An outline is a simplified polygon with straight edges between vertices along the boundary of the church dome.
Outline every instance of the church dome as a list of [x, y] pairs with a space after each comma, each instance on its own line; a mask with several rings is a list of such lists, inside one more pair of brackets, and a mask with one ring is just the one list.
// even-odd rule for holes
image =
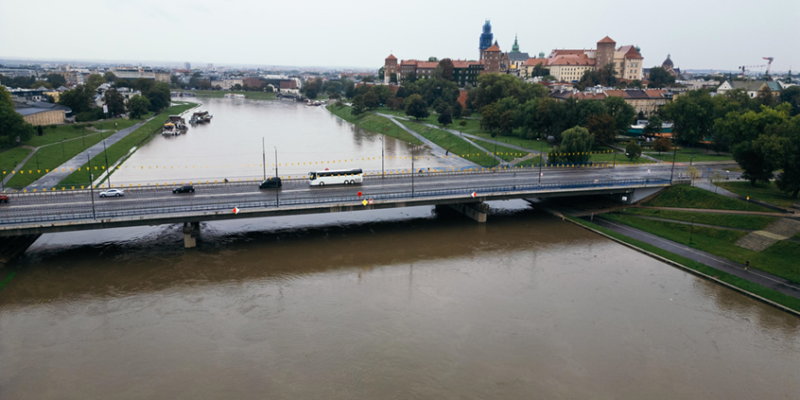
[[674, 65], [668, 53], [667, 59], [662, 63], [662, 67], [667, 68], [665, 67], [673, 68], [674, 66]]

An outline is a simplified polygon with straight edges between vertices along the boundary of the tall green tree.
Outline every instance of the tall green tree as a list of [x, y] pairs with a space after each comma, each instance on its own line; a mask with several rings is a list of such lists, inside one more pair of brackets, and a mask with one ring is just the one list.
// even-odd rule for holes
[[380, 105], [380, 101], [378, 95], [373, 91], [371, 90], [364, 94], [363, 98], [365, 106], [369, 109], [375, 109], [379, 107]]
[[116, 76], [113, 72], [109, 71], [106, 71], [103, 75], [103, 76], [107, 83], [108, 82], [113, 82], [116, 80]]
[[781, 160], [783, 159], [785, 148], [788, 144], [786, 138], [782, 138], [776, 135], [765, 135], [761, 134], [756, 140], [744, 141], [739, 143], [734, 146], [732, 151], [734, 158], [743, 170], [742, 178], [750, 181], [751, 185], [755, 186], [757, 182], [768, 183], [774, 176], [774, 172], [778, 167]]
[[149, 111], [157, 112], [167, 108], [169, 106], [171, 99], [169, 85], [163, 82], [155, 82], [146, 95], [150, 103]]
[[668, 87], [674, 85], [675, 81], [675, 77], [672, 75], [665, 69], [661, 67], [654, 67], [650, 69], [648, 88], [661, 88]]
[[406, 99], [405, 112], [406, 115], [413, 117], [418, 120], [428, 117], [430, 114], [427, 104], [418, 93], [410, 96]]
[[494, 130], [500, 128], [500, 113], [497, 109], [494, 104], [490, 104], [483, 107], [481, 111], [482, 118], [479, 123], [481, 128], [490, 132], [494, 132]]
[[116, 116], [125, 113], [125, 102], [124, 97], [114, 88], [112, 88], [107, 90], [104, 94], [104, 102], [108, 109], [108, 113], [112, 116]]
[[597, 143], [606, 144], [614, 143], [613, 142], [617, 132], [614, 118], [607, 114], [597, 114], [589, 117], [587, 121], [586, 127], [594, 137]]
[[367, 107], [364, 99], [364, 95], [357, 95], [353, 98], [352, 105], [351, 114], [358, 117], [366, 112]]
[[381, 66], [378, 71], [378, 78], [380, 81], [384, 81], [385, 75], [385, 66]]
[[439, 71], [441, 78], [447, 80], [452, 80], [453, 78], [454, 65], [451, 59], [445, 58], [439, 62], [437, 68]]
[[70, 108], [74, 114], [77, 114], [87, 112], [94, 106], [93, 100], [94, 96], [94, 90], [86, 85], [78, 85], [73, 89], [65, 91], [59, 95], [58, 105], [59, 104], [66, 106]]
[[33, 126], [25, 121], [22, 115], [16, 112], [9, 92], [2, 86], [0, 86], [0, 147], [9, 147], [15, 145], [18, 137], [20, 142], [24, 142], [30, 139], [34, 134], [34, 130]]
[[440, 113], [437, 119], [437, 120], [441, 125], [446, 126], [450, 124], [452, 124], [452, 116], [451, 109], [449, 108], [444, 111], [444, 112]]
[[787, 103], [791, 106], [790, 113], [791, 116], [795, 116], [800, 115], [800, 86], [791, 86], [782, 90], [780, 94], [780, 102]]
[[130, 117], [136, 119], [147, 113], [150, 107], [150, 103], [148, 99], [141, 95], [135, 95], [130, 98], [127, 103], [127, 107], [130, 113]]
[[63, 75], [58, 74], [54, 73], [50, 73], [50, 74], [45, 75], [46, 80], [51, 84], [53, 88], [57, 88], [61, 86], [65, 86], [67, 84], [66, 80]]
[[626, 156], [631, 160], [635, 160], [639, 158], [641, 156], [642, 150], [641, 146], [638, 145], [635, 141], [631, 140], [626, 146]]
[[654, 115], [649, 118], [649, 119], [647, 124], [643, 130], [643, 135], [650, 137], [662, 134], [663, 129], [661, 120], [658, 116]]
[[625, 134], [628, 130], [630, 126], [634, 121], [635, 113], [636, 113], [635, 108], [626, 102], [623, 98], [616, 96], [608, 96], [603, 102], [609, 115], [614, 118], [616, 129], [618, 134]]
[[107, 82], [103, 76], [104, 75], [96, 74], [90, 74], [87, 80], [86, 85], [87, 85], [93, 88], [93, 90], [95, 90], [102, 84]]
[[576, 126], [561, 133], [561, 145], [553, 147], [551, 152], [548, 156], [548, 162], [553, 163], [584, 163], [589, 162], [591, 150], [594, 144], [594, 137], [585, 127]]

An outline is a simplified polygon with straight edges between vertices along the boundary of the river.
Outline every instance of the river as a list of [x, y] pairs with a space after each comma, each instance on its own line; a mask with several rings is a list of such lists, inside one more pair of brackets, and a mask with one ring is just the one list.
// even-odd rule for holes
[[[184, 250], [179, 226], [145, 227], [43, 235], [20, 261], [18, 273], [0, 293], [0, 399], [109, 399], [175, 398], [366, 399], [449, 398], [468, 399], [529, 398], [661, 399], [800, 398], [800, 322], [798, 318], [657, 261], [573, 225], [532, 210], [525, 201], [491, 202], [492, 213], [485, 225], [464, 218], [438, 215], [429, 207], [203, 223], [197, 249]], [[343, 128], [334, 120], [328, 120], [332, 131]], [[226, 115], [216, 110], [214, 125]], [[158, 154], [147, 145], [140, 152]]]

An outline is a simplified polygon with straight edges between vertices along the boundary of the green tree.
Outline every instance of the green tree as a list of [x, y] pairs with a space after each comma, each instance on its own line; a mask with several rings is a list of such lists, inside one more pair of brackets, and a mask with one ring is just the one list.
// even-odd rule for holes
[[605, 65], [598, 71], [600, 84], [611, 87], [616, 86], [618, 80], [616, 76], [616, 63], [611, 62]]
[[662, 126], [662, 121], [657, 115], [652, 115], [649, 120], [643, 131], [643, 135], [651, 137], [661, 134], [663, 129]]
[[107, 82], [103, 76], [104, 75], [96, 74], [90, 74], [87, 80], [86, 85], [87, 85], [93, 88], [93, 90], [95, 90], [102, 84]]
[[659, 88], [668, 87], [674, 85], [675, 81], [675, 77], [662, 67], [654, 67], [650, 69], [648, 88]]
[[784, 133], [785, 143], [784, 153], [780, 163], [780, 167], [781, 171], [778, 176], [776, 182], [777, 186], [783, 191], [790, 195], [794, 199], [798, 198], [798, 194], [800, 191], [800, 115], [793, 117], [786, 125], [786, 132]]
[[436, 67], [440, 69], [441, 78], [449, 81], [453, 79], [454, 64], [451, 59], [445, 58], [439, 62], [438, 67]]
[[378, 77], [379, 81], [384, 81], [385, 75], [385, 66], [381, 66], [378, 71]]
[[450, 124], [452, 124], [452, 117], [451, 110], [452, 109], [448, 108], [443, 111], [443, 112], [439, 114], [437, 120], [441, 125], [446, 126]]
[[795, 116], [800, 115], [800, 86], [791, 86], [782, 90], [780, 94], [780, 100], [781, 102], [790, 104], [791, 108], [790, 113], [791, 116]]
[[398, 83], [397, 76], [397, 74], [395, 73], [391, 73], [389, 82], [392, 83]]
[[756, 99], [758, 103], [764, 106], [771, 107], [775, 105], [776, 101], [775, 97], [773, 95], [771, 90], [766, 85], [760, 90], [758, 91]]
[[65, 86], [67, 84], [66, 80], [63, 75], [58, 74], [54, 73], [50, 73], [50, 74], [45, 75], [46, 80], [51, 84], [53, 88], [57, 88], [61, 86]]
[[0, 86], [0, 147], [9, 147], [17, 144], [17, 138], [22, 142], [29, 140], [34, 135], [34, 129], [32, 125], [26, 122], [22, 116], [14, 110], [14, 104], [8, 91], [2, 86]]
[[352, 105], [351, 114], [358, 117], [366, 112], [366, 105], [364, 95], [356, 95], [353, 99]]
[[483, 107], [481, 111], [482, 118], [479, 122], [481, 129], [491, 132], [500, 127], [500, 113], [497, 109], [494, 104], [490, 104]]
[[130, 113], [130, 117], [136, 119], [147, 113], [148, 109], [150, 108], [150, 104], [149, 100], [145, 97], [140, 95], [135, 95], [130, 98], [127, 103], [127, 107]]
[[103, 76], [107, 83], [108, 82], [113, 82], [116, 80], [116, 76], [113, 72], [109, 71], [108, 71], [104, 73]]
[[594, 136], [584, 127], [576, 126], [561, 133], [561, 145], [555, 146], [548, 156], [548, 162], [553, 163], [584, 163], [589, 162], [591, 150], [594, 144]]
[[114, 88], [112, 88], [107, 90], [104, 94], [104, 102], [108, 109], [108, 113], [112, 116], [116, 116], [124, 113], [125, 111], [124, 97]]
[[169, 86], [163, 82], [155, 82], [152, 86], [146, 96], [150, 104], [149, 111], [158, 112], [168, 107], [171, 100], [171, 96]]
[[413, 117], [418, 120], [428, 117], [430, 114], [427, 104], [418, 93], [410, 96], [406, 99], [405, 112], [406, 115]]
[[672, 147], [671, 142], [668, 138], [662, 137], [661, 137], [654, 142], [654, 144], [653, 148], [660, 153], [664, 152], [668, 152], [672, 150]]
[[345, 97], [348, 98], [353, 98], [355, 95], [355, 86], [353, 81], [348, 79], [344, 79], [346, 80], [343, 80], [343, 84], [345, 92]]
[[452, 118], [458, 119], [462, 117], [463, 107], [460, 102], [456, 101], [457, 102], [454, 102], [451, 110]]
[[85, 85], [78, 85], [73, 89], [62, 92], [59, 97], [58, 104], [60, 104], [68, 107], [76, 114], [87, 112], [93, 107], [94, 90]]
[[630, 126], [634, 121], [634, 117], [636, 113], [635, 108], [626, 102], [623, 98], [616, 96], [608, 96], [603, 102], [610, 116], [614, 118], [616, 129], [618, 134], [626, 134]]
[[48, 89], [53, 89], [51, 83], [44, 81], [34, 81], [30, 86], [31, 89], [37, 89], [40, 87], [44, 87]]
[[630, 160], [634, 160], [639, 158], [641, 156], [642, 150], [641, 146], [638, 145], [635, 141], [631, 140], [626, 146], [626, 155]]
[[673, 122], [673, 132], [682, 140], [695, 145], [706, 138], [711, 136], [711, 131], [714, 125], [714, 113], [715, 105], [710, 95], [707, 91], [689, 91], [679, 97], [675, 100], [663, 106], [660, 110], [666, 119]]
[[380, 101], [378, 96], [374, 91], [370, 90], [364, 95], [363, 96], [364, 103], [367, 109], [375, 109], [379, 107], [380, 105]]
[[607, 114], [596, 114], [590, 116], [587, 121], [586, 127], [593, 136], [594, 134], [595, 141], [602, 144], [607, 144], [612, 143], [616, 135], [616, 126], [614, 118]]
[[734, 146], [732, 151], [734, 158], [743, 170], [742, 178], [750, 181], [752, 187], [758, 182], [768, 183], [773, 178], [775, 169], [780, 165], [780, 161], [784, 159], [785, 149], [789, 144], [787, 140], [776, 135], [770, 135], [762, 134], [756, 140], [744, 141], [739, 143]]

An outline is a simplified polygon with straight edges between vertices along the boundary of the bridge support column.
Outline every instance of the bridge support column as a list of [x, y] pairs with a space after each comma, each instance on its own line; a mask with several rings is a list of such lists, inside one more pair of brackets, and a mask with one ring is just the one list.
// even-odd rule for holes
[[467, 203], [449, 204], [446, 206], [480, 223], [485, 223], [487, 219], [486, 207], [484, 203], [480, 202], [473, 203]]
[[192, 248], [196, 247], [196, 239], [199, 234], [200, 230], [199, 226], [199, 222], [193, 222], [191, 223], [185, 222], [183, 226], [184, 242], [185, 248]]
[[42, 235], [40, 234], [27, 234], [29, 235], [24, 235], [8, 237], [3, 237], [0, 241], [0, 269], [9, 265], [18, 258], [23, 255], [26, 250]]

